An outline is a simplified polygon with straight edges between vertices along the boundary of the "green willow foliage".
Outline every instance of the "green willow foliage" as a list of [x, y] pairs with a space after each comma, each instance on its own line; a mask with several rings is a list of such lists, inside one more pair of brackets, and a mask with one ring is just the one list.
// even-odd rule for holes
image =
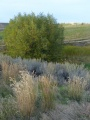
[[4, 31], [4, 39], [6, 46], [7, 50], [7, 54], [11, 55], [12, 57], [16, 57], [21, 56], [23, 58], [36, 58], [36, 59], [40, 58], [44, 60], [51, 61], [55, 62], [59, 60], [62, 47], [64, 35], [63, 37], [63, 30], [64, 32], [63, 26], [58, 24], [53, 16], [48, 14], [47, 16], [46, 16], [42, 14], [37, 15], [37, 16], [33, 13], [31, 14], [25, 14], [23, 15], [19, 14], [13, 19], [11, 19], [9, 24]]

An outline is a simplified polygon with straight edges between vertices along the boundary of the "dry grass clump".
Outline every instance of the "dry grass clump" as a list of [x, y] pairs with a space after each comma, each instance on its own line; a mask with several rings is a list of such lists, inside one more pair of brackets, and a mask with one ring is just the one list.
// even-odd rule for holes
[[86, 81], [84, 80], [82, 80], [82, 78], [74, 76], [73, 79], [74, 80], [70, 80], [68, 86], [68, 94], [70, 98], [75, 100], [80, 101], [82, 97], [82, 95], [84, 91], [86, 85]]
[[21, 72], [21, 74], [22, 80], [18, 82], [14, 83], [14, 89], [13, 87], [17, 100], [18, 106], [23, 116], [29, 116], [29, 118], [34, 111], [35, 109], [35, 104], [37, 97], [37, 83], [36, 85], [32, 78], [33, 77], [29, 75], [28, 72]]
[[44, 110], [51, 109], [54, 107], [55, 94], [57, 94], [55, 92], [57, 87], [57, 83], [56, 82], [49, 79], [49, 78], [42, 76], [44, 77], [41, 77], [40, 81], [39, 79], [39, 84], [41, 92], [42, 98], [42, 107]]
[[10, 64], [6, 63], [8, 62], [3, 61], [2, 64], [2, 72], [3, 78], [7, 83], [7, 81], [9, 78], [10, 77], [14, 78], [18, 75], [19, 69], [17, 64], [12, 64], [14, 63]]
[[[15, 82], [14, 80], [13, 86], [13, 90], [14, 90], [17, 101], [17, 102], [19, 109], [23, 116], [28, 116], [29, 118], [34, 114], [38, 114], [33, 112], [37, 111], [34, 109], [38, 109], [37, 107], [37, 103], [41, 103], [40, 104], [38, 107], [42, 108], [39, 110], [43, 110], [43, 111], [51, 109], [54, 107], [55, 95], [56, 93], [55, 92], [57, 85], [57, 83], [53, 81], [48, 78], [43, 76], [44, 77], [39, 77], [39, 80], [38, 78], [34, 78], [31, 76], [30, 75], [27, 71], [22, 71], [21, 74], [21, 80], [19, 82]], [[41, 101], [38, 101], [39, 100]]]

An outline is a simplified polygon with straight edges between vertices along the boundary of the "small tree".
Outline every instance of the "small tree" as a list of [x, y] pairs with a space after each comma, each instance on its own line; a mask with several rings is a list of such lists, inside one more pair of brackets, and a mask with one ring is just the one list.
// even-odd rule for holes
[[58, 24], [53, 16], [48, 14], [47, 16], [40, 14], [36, 16], [35, 15], [34, 13], [28, 15], [24, 14], [25, 15], [18, 14], [18, 16], [11, 20], [9, 24], [4, 31], [4, 39], [7, 49], [7, 54], [11, 55], [12, 57], [16, 57], [21, 56], [23, 58], [40, 58], [49, 61], [58, 61], [60, 57], [60, 53], [62, 48], [63, 38], [63, 27], [59, 25]]

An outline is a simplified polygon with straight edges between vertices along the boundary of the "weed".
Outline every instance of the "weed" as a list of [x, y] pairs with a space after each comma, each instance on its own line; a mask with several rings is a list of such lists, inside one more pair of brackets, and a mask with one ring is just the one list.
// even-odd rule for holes
[[81, 78], [75, 76], [74, 75], [73, 80], [70, 80], [68, 86], [68, 94], [71, 100], [72, 99], [78, 101], [80, 101], [82, 98], [82, 94], [83, 96], [84, 89], [86, 85], [86, 81], [83, 81], [82, 78]]

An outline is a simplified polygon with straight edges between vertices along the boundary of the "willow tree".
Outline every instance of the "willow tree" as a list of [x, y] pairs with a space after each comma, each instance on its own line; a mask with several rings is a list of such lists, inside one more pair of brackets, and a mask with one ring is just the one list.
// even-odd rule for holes
[[13, 19], [10, 20], [9, 25], [5, 28], [4, 33], [4, 40], [6, 45], [7, 53], [8, 54], [12, 56], [12, 57], [16, 57], [21, 56], [23, 58], [40, 58], [49, 61], [54, 61], [54, 62], [59, 60], [61, 51], [62, 50], [63, 36], [63, 29], [62, 25], [59, 25], [53, 16], [49, 14], [47, 15], [40, 14], [36, 16], [33, 12], [32, 14], [25, 14], [23, 15], [19, 14]]

